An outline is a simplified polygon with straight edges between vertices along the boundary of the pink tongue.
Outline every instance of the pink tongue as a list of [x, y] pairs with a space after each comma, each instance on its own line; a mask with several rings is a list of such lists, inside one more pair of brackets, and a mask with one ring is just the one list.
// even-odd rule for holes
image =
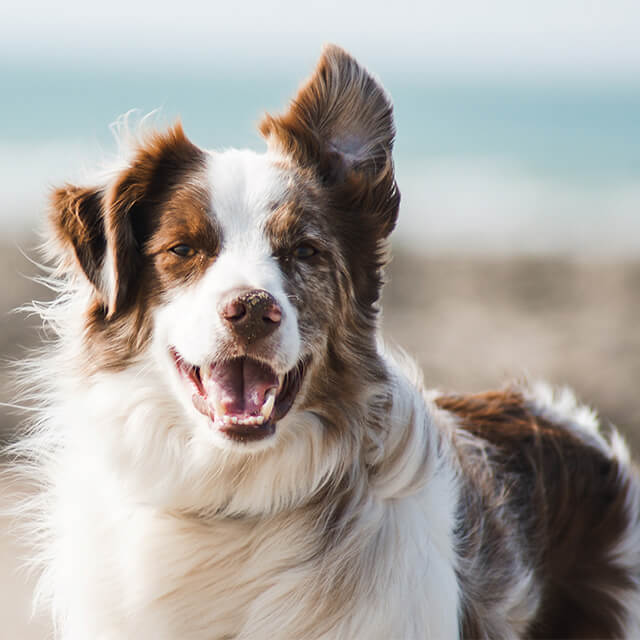
[[204, 386], [211, 408], [221, 405], [226, 415], [245, 416], [259, 416], [268, 389], [278, 387], [278, 378], [274, 371], [267, 366], [246, 358], [239, 358], [233, 360], [212, 365], [209, 374], [204, 380]]

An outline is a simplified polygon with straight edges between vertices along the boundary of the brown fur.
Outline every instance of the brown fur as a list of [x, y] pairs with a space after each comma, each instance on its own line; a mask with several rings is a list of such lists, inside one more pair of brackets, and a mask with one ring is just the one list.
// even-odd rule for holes
[[[50, 219], [64, 257], [71, 246], [76, 261], [64, 258], [61, 269], [73, 276], [81, 272], [94, 287], [95, 298], [87, 313], [86, 326], [86, 343], [93, 369], [124, 367], [147, 342], [150, 332], [148, 312], [174, 284], [199, 277], [215, 257], [219, 247], [219, 235], [209, 214], [209, 195], [197, 180], [184, 180], [190, 175], [196, 178], [204, 165], [204, 154], [186, 138], [181, 126], [177, 124], [165, 134], [155, 134], [146, 138], [136, 152], [129, 168], [124, 169], [110, 187], [84, 188], [67, 186], [53, 192]], [[114, 266], [114, 288], [109, 292], [101, 276], [108, 246], [112, 251]], [[170, 250], [179, 243], [193, 247], [193, 255], [181, 258]]]
[[[312, 171], [302, 171], [288, 195], [288, 200], [277, 209], [267, 222], [266, 230], [275, 255], [280, 261], [288, 296], [298, 313], [298, 327], [303, 340], [310, 344], [326, 345], [324, 353], [315, 354], [314, 365], [308, 375], [311, 379], [304, 403], [304, 408], [312, 408], [326, 419], [327, 429], [341, 431], [351, 428], [351, 403], [361, 384], [380, 385], [386, 378], [377, 353], [371, 321], [377, 313], [371, 301], [366, 307], [359, 303], [359, 293], [348, 262], [361, 258], [350, 255], [348, 240], [342, 233], [340, 218], [358, 214], [345, 208], [336, 210], [327, 207], [326, 187]], [[291, 250], [302, 243], [310, 244], [318, 250], [313, 257], [304, 261], [294, 260]], [[361, 372], [361, 377], [354, 381], [351, 373], [354, 369]], [[380, 276], [375, 272], [369, 276], [375, 280]]]
[[[188, 184], [176, 188], [163, 209], [156, 226], [143, 248], [144, 258], [153, 262], [158, 279], [158, 283], [163, 291], [168, 291], [174, 286], [196, 280], [203, 275], [218, 253], [221, 239], [213, 218], [210, 214], [209, 195], [204, 188], [195, 184]], [[191, 248], [192, 253], [186, 256], [179, 256], [171, 250], [181, 243]]]
[[61, 269], [68, 271], [80, 271], [84, 273], [102, 299], [106, 303], [105, 295], [100, 278], [100, 267], [104, 261], [106, 246], [106, 238], [104, 233], [101, 208], [103, 195], [100, 189], [78, 187], [71, 185], [66, 185], [54, 191], [51, 197], [50, 222], [63, 258]]
[[472, 572], [459, 576], [472, 597], [467, 603], [464, 619], [464, 636], [492, 638], [481, 611], [501, 590], [501, 585], [495, 583], [495, 567], [509, 567], [510, 538], [517, 533], [526, 541], [524, 560], [533, 567], [541, 590], [540, 606], [536, 618], [527, 628], [526, 638], [617, 638], [623, 633], [624, 612], [616, 596], [633, 587], [632, 576], [621, 567], [613, 565], [609, 555], [630, 523], [625, 504], [629, 481], [622, 474], [618, 463], [566, 428], [537, 416], [527, 407], [521, 394], [514, 390], [467, 396], [441, 396], [435, 401], [439, 407], [457, 416], [464, 431], [477, 439], [471, 447], [461, 439], [461, 461], [468, 485], [461, 515], [462, 553], [470, 559], [475, 556]]

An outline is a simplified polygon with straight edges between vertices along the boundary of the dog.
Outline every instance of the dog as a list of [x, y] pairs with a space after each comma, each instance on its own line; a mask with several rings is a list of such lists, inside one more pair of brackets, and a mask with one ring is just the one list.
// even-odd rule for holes
[[116, 167], [91, 184], [57, 188], [51, 198], [47, 244], [56, 269], [51, 277], [58, 298], [40, 311], [56, 338], [26, 367], [40, 407], [30, 434], [15, 447], [25, 471], [41, 488], [29, 506], [39, 577], [38, 602], [52, 611], [56, 637], [65, 640], [213, 640], [602, 638], [640, 638], [640, 486], [623, 439], [614, 429], [602, 430], [595, 416], [567, 391], [557, 393], [544, 385], [513, 385], [500, 391], [465, 396], [426, 390], [409, 358], [388, 352], [379, 337], [379, 303], [390, 234], [396, 223], [400, 201], [392, 155], [394, 128], [391, 102], [381, 85], [344, 50], [328, 45], [311, 76], [282, 116], [266, 115], [259, 126], [267, 151], [204, 151], [187, 138], [179, 122], [167, 131], [142, 133]]

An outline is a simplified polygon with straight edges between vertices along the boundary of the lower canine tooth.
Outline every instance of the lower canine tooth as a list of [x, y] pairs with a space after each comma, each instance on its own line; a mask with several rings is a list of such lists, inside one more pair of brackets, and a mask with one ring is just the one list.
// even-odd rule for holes
[[215, 416], [219, 416], [224, 420], [229, 417], [224, 415], [226, 414], [225, 413], [224, 408], [221, 403], [217, 397], [213, 397], [214, 407], [214, 414]]
[[271, 388], [266, 392], [265, 400], [262, 406], [260, 413], [263, 420], [268, 420], [273, 410], [275, 403], [276, 393], [276, 389]]

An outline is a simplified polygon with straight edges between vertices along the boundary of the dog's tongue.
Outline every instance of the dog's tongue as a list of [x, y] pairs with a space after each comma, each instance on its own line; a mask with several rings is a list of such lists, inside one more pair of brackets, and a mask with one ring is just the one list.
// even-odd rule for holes
[[233, 360], [212, 365], [207, 375], [202, 378], [208, 402], [218, 419], [224, 416], [259, 416], [265, 401], [265, 397], [269, 389], [278, 389], [278, 377], [271, 368], [256, 361], [246, 358], [239, 358]]

